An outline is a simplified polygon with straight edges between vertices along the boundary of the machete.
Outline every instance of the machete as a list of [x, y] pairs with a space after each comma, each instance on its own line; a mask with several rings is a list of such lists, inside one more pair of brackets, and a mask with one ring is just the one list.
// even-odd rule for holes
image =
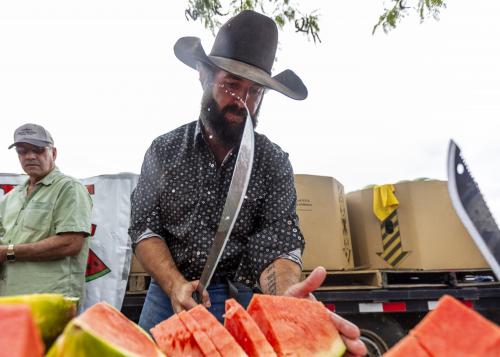
[[449, 144], [448, 159], [448, 189], [452, 204], [456, 211], [458, 216], [476, 244], [486, 261], [493, 271], [499, 281], [500, 279], [500, 231], [488, 207], [461, 154], [460, 149], [452, 139]]
[[208, 255], [207, 259], [196, 290], [192, 297], [199, 303], [201, 302], [201, 293], [208, 287], [232, 230], [237, 218], [245, 196], [247, 189], [253, 164], [254, 150], [254, 134], [252, 121], [247, 108], [247, 114], [244, 128], [234, 169], [225, 203], [216, 234]]

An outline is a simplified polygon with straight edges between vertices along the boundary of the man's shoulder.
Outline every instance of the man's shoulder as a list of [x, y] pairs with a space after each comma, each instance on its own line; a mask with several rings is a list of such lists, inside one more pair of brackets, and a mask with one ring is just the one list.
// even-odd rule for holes
[[59, 171], [57, 175], [54, 179], [54, 181], [52, 185], [56, 190], [61, 189], [64, 187], [71, 186], [76, 189], [79, 190], [83, 189], [83, 190], [87, 191], [87, 188], [81, 182], [81, 181], [74, 177], [69, 175], [63, 174], [63, 173]]
[[196, 121], [194, 121], [183, 125], [173, 130], [159, 136], [152, 141], [151, 147], [160, 148], [169, 146], [178, 142], [181, 142], [191, 137], [194, 138], [196, 127]]
[[266, 136], [262, 134], [255, 132], [255, 150], [257, 154], [262, 155], [270, 159], [282, 159], [288, 157], [288, 153], [281, 148], [280, 146], [272, 141]]

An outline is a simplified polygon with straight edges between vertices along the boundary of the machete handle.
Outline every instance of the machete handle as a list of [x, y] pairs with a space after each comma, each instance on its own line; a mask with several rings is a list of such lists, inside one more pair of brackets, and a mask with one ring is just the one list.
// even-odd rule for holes
[[198, 305], [199, 304], [202, 302], [202, 297], [199, 291], [197, 290], [196, 290], [192, 293], [192, 297]]

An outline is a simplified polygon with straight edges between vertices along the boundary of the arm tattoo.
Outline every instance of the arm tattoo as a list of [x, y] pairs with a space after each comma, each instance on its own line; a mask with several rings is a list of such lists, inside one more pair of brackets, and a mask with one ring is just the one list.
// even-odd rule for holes
[[277, 294], [277, 278], [275, 269], [274, 264], [271, 264], [266, 270], [266, 275], [267, 289], [270, 295], [275, 295]]

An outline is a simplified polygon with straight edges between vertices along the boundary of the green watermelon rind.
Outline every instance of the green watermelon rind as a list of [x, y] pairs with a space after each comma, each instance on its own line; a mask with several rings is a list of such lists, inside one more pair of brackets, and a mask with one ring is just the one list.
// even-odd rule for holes
[[20, 303], [29, 305], [32, 310], [34, 321], [40, 330], [42, 338], [46, 346], [50, 346], [76, 314], [78, 298], [66, 297], [60, 294], [32, 294], [28, 295], [18, 295], [14, 296], [0, 297], [0, 304], [18, 304]]
[[[142, 355], [129, 352], [120, 347], [113, 344], [100, 337], [93, 332], [91, 326], [75, 317], [67, 326], [63, 333], [49, 351], [46, 357], [92, 357], [96, 356], [117, 357], [141, 357]], [[145, 336], [155, 347], [158, 357], [164, 357], [164, 354], [158, 349], [153, 340], [141, 327], [130, 321], [134, 328]], [[119, 311], [107, 303], [106, 304], [114, 310]]]
[[314, 355], [316, 357], [339, 357], [344, 355], [344, 354], [347, 350], [346, 346], [342, 340], [339, 335], [339, 338], [335, 339], [332, 343], [330, 350], [328, 351], [321, 352]]

